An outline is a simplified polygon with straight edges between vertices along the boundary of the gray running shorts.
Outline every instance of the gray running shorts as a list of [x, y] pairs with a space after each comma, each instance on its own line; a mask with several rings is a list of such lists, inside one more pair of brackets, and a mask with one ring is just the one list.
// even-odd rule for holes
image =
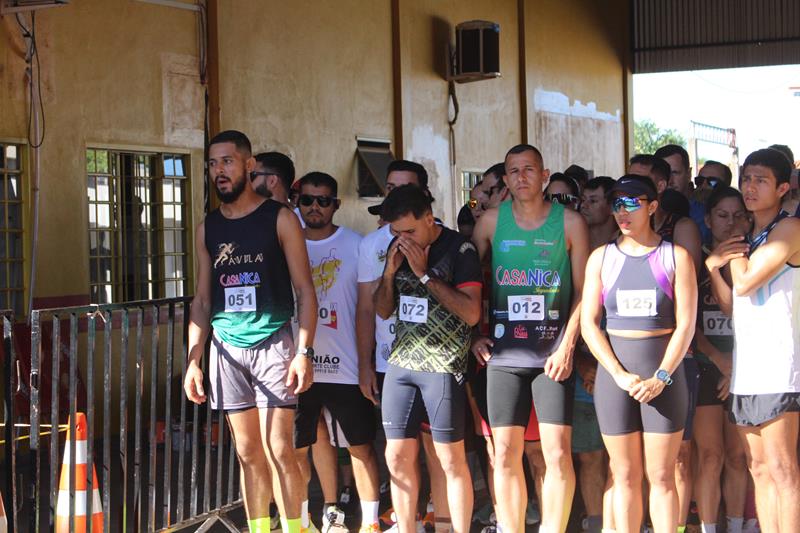
[[785, 392], [783, 393], [774, 393], [745, 395], [731, 394], [729, 398], [731, 407], [729, 417], [732, 422], [740, 426], [759, 426], [781, 416], [785, 413], [800, 412], [800, 393], [794, 392]]
[[272, 335], [258, 344], [248, 348], [240, 348], [232, 346], [213, 335], [210, 350], [209, 374], [210, 384], [210, 392], [209, 396], [212, 409], [239, 410], [251, 408], [287, 407], [296, 405], [297, 399], [292, 389], [285, 385], [291, 361], [295, 352], [291, 326], [287, 323]]

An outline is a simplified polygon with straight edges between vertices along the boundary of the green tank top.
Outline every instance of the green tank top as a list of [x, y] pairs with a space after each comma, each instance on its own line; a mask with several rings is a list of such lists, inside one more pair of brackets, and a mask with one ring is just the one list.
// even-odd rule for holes
[[536, 230], [526, 230], [519, 227], [514, 219], [511, 200], [500, 204], [497, 223], [492, 243], [492, 283], [490, 332], [494, 345], [489, 363], [495, 365], [529, 368], [543, 367], [547, 358], [555, 351], [561, 342], [570, 310], [572, 294], [571, 266], [564, 231], [564, 207], [559, 204], [552, 204], [546, 221]]

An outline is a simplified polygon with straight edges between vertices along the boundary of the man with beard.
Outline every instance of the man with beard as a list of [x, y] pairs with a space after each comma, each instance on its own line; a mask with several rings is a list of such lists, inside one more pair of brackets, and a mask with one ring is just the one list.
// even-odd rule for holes
[[[372, 404], [360, 391], [355, 321], [357, 298], [358, 253], [361, 236], [348, 228], [333, 224], [333, 218], [340, 205], [337, 181], [327, 173], [311, 172], [300, 179], [299, 209], [305, 224], [305, 237], [318, 304], [318, 329], [316, 335], [317, 354], [314, 359], [315, 383], [305, 392], [300, 395], [295, 420], [295, 441], [296, 455], [307, 487], [311, 477], [308, 449], [318, 441], [317, 429], [321, 412], [326, 408], [332, 416], [331, 430], [339, 446], [348, 448], [351, 457], [356, 487], [361, 503], [362, 516], [361, 533], [380, 533], [378, 518], [379, 496], [378, 466], [373, 446], [376, 432], [375, 412]], [[342, 530], [344, 515], [323, 489], [325, 500], [323, 511], [323, 533]], [[336, 484], [336, 452], [329, 447], [327, 461], [314, 451], [314, 465], [321, 483], [325, 475], [335, 490]], [[306, 497], [300, 514], [304, 527], [309, 527]]]
[[[292, 438], [295, 406], [298, 394], [308, 389], [313, 379], [311, 346], [316, 328], [317, 304], [303, 234], [296, 217], [280, 203], [262, 197], [255, 192], [247, 178], [255, 166], [249, 139], [241, 132], [230, 130], [217, 134], [208, 145], [208, 165], [221, 206], [209, 214], [196, 230], [198, 268], [196, 292], [191, 306], [188, 336], [188, 364], [184, 386], [188, 399], [200, 405], [207, 400], [200, 364], [210, 325], [213, 329], [209, 365], [211, 408], [225, 410], [241, 465], [243, 493], [250, 532], [270, 532], [269, 503], [272, 493], [270, 468], [275, 469], [283, 498], [284, 531], [299, 533], [302, 477], [294, 456]], [[296, 295], [298, 319], [297, 351], [294, 345], [290, 323], [294, 308], [293, 288]]]
[[270, 198], [280, 203], [290, 206], [289, 199], [289, 193], [295, 177], [295, 168], [291, 159], [285, 154], [278, 152], [263, 152], [255, 155], [255, 169], [250, 174], [252, 186], [255, 191], [265, 197]]

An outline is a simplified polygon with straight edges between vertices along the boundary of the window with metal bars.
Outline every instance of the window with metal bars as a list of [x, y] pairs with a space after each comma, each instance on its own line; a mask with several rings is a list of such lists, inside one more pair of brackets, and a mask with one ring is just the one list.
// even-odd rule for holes
[[24, 296], [24, 263], [22, 193], [22, 145], [0, 142], [0, 309], [13, 309], [18, 316], [23, 316], [25, 307]]
[[188, 290], [187, 257], [187, 240], [188, 156], [179, 154], [132, 152], [90, 148], [86, 155], [88, 181], [90, 298], [92, 303], [111, 303], [183, 296]]
[[465, 170], [461, 172], [462, 177], [461, 196], [461, 203], [459, 206], [467, 203], [470, 198], [470, 192], [477, 183], [481, 181], [483, 175], [483, 171], [477, 171]]

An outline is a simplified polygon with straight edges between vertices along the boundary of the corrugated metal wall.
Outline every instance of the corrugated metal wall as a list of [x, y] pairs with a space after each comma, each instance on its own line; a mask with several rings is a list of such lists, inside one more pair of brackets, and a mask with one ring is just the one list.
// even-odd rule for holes
[[800, 64], [800, 0], [632, 0], [634, 73], [640, 73], [789, 64]]

